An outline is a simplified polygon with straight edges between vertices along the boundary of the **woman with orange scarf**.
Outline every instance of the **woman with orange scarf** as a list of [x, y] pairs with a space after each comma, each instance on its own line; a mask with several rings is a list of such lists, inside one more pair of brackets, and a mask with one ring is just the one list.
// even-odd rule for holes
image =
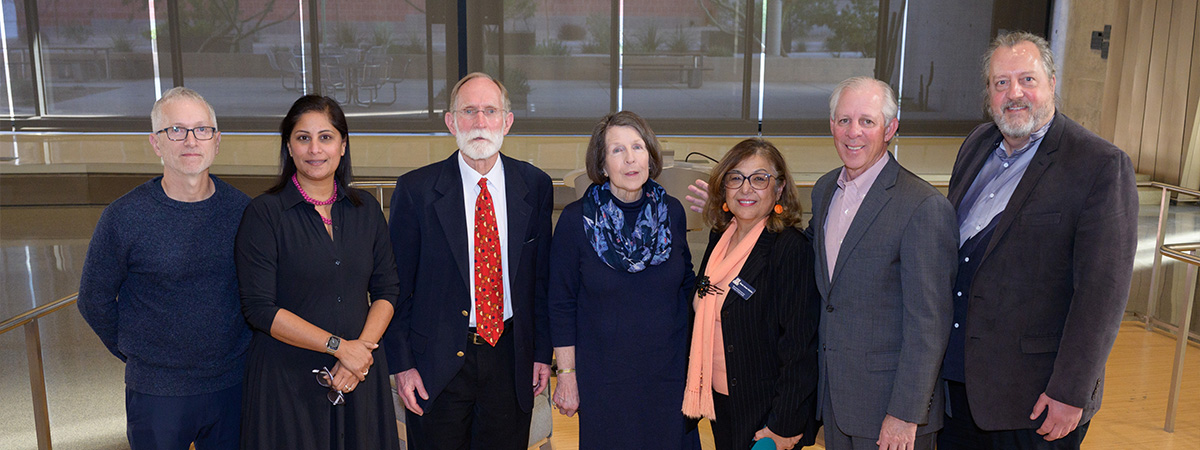
[[771, 438], [779, 450], [813, 444], [819, 424], [816, 417], [818, 294], [814, 279], [812, 242], [796, 227], [802, 218], [799, 196], [781, 154], [769, 141], [749, 138], [733, 147], [716, 167], [710, 179], [704, 217], [713, 230], [699, 273], [693, 304], [695, 315], [683, 412], [690, 417], [705, 417], [711, 421], [716, 449], [747, 449], [758, 439]]

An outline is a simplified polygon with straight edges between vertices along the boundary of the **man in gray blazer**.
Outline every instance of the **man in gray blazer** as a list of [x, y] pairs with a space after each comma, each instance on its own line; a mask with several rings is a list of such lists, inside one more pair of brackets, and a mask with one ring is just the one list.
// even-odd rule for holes
[[951, 325], [952, 304], [948, 299], [954, 278], [957, 237], [953, 207], [936, 189], [899, 165], [886, 148], [898, 127], [896, 99], [887, 83], [861, 76], [843, 81], [832, 94], [830, 125], [837, 151], [844, 165], [822, 176], [813, 189], [813, 215], [810, 225], [817, 257], [816, 278], [823, 301], [819, 330], [820, 346], [819, 412], [824, 420], [826, 449], [933, 449], [935, 432], [942, 426], [943, 392], [937, 381]]
[[978, 126], [962, 144], [951, 176], [949, 198], [956, 207], [960, 234], [959, 267], [953, 295], [954, 321], [944, 366], [949, 405], [945, 428], [939, 438], [939, 449], [1079, 449], [1090, 419], [1100, 407], [1105, 365], [1127, 302], [1136, 247], [1138, 205], [1133, 165], [1124, 152], [1055, 110], [1055, 64], [1045, 39], [1020, 31], [995, 38], [984, 64], [988, 112], [995, 121]]

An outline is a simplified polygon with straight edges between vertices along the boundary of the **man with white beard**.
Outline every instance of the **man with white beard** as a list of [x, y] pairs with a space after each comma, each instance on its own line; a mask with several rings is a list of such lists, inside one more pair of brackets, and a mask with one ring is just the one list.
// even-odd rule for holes
[[983, 64], [987, 111], [995, 122], [978, 126], [962, 145], [953, 168], [948, 197], [957, 210], [960, 239], [957, 276], [953, 292], [954, 318], [942, 370], [947, 390], [947, 416], [938, 439], [938, 449], [1078, 449], [1102, 397], [1105, 362], [1115, 340], [1129, 292], [1135, 250], [1138, 207], [1133, 165], [1123, 151], [1056, 111], [1054, 61], [1045, 39], [1018, 31], [995, 38]]
[[407, 410], [407, 429], [409, 449], [526, 449], [534, 397], [549, 385], [551, 346], [548, 327], [547, 284], [553, 198], [550, 176], [530, 164], [500, 154], [503, 139], [514, 121], [505, 87], [484, 72], [468, 74], [454, 86], [444, 118], [460, 149], [447, 159], [412, 171], [399, 177], [391, 201], [390, 228], [401, 288], [395, 315], [383, 339], [389, 367], [393, 371], [400, 398]]

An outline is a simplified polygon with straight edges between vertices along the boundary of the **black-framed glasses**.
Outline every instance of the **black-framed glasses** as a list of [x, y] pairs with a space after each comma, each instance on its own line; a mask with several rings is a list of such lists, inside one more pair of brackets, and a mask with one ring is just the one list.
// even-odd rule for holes
[[325, 387], [330, 389], [327, 395], [327, 399], [334, 405], [345, 404], [345, 398], [343, 393], [333, 388], [331, 384], [333, 377], [328, 368], [323, 367], [320, 369], [313, 369], [311, 372], [315, 374], [317, 382], [320, 386]]
[[156, 131], [155, 134], [165, 133], [168, 139], [172, 141], [181, 141], [186, 140], [188, 134], [190, 131], [197, 140], [209, 140], [213, 138], [217, 131], [217, 127], [203, 126], [192, 128], [187, 128], [176, 126], [172, 126]]
[[507, 111], [492, 107], [488, 107], [486, 108], [466, 108], [454, 111], [458, 115], [463, 118], [470, 119], [478, 113], [482, 113], [485, 118], [491, 120], [497, 119], [502, 114]]
[[740, 189], [745, 182], [749, 180], [751, 187], [755, 189], [768, 189], [771, 178], [776, 176], [771, 174], [760, 172], [753, 173], [748, 176], [736, 171], [731, 171], [726, 174], [723, 183], [726, 189], [733, 190]]

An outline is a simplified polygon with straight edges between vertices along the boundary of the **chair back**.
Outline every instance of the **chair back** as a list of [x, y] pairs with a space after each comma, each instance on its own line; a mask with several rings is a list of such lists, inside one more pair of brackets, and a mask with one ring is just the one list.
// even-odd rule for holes
[[692, 211], [689, 207], [690, 203], [684, 198], [691, 193], [688, 189], [697, 179], [706, 180], [710, 177], [711, 167], [703, 165], [681, 162], [675, 162], [670, 166], [664, 167], [656, 181], [665, 188], [668, 194], [676, 198], [683, 204], [687, 220], [687, 230], [696, 231], [704, 228], [703, 218], [702, 214]]

